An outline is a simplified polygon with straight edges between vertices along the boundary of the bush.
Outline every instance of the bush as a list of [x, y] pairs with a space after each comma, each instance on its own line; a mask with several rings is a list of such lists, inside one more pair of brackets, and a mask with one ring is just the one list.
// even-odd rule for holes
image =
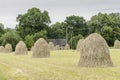
[[42, 38], [38, 39], [35, 43], [33, 48], [33, 52], [32, 56], [35, 58], [40, 58], [49, 57], [50, 55], [50, 51], [49, 51], [47, 42]]
[[33, 38], [35, 42], [40, 38], [45, 38], [43, 39], [47, 40], [47, 31], [45, 30], [38, 32], [34, 34]]
[[28, 35], [25, 37], [25, 43], [29, 51], [30, 49], [34, 44], [33, 36], [31, 35], [32, 36]]
[[15, 50], [15, 47], [17, 43], [21, 40], [20, 36], [15, 32], [14, 31], [10, 31], [8, 32], [3, 35], [2, 36], [0, 39], [0, 41], [4, 47], [7, 43], [8, 43], [12, 45], [13, 50]]
[[70, 48], [75, 49], [76, 49], [77, 44], [79, 40], [80, 39], [85, 38], [80, 34], [77, 36], [72, 37], [69, 41]]
[[78, 64], [79, 66], [84, 67], [108, 67], [113, 66], [113, 63], [112, 63], [110, 55], [109, 48], [104, 38], [100, 35], [96, 33], [94, 33], [90, 35], [83, 41], [83, 44], [80, 50], [81, 54], [80, 52], [80, 60]]
[[5, 45], [5, 50], [4, 51], [5, 53], [9, 53], [12, 52], [12, 45], [8, 43], [8, 44]]
[[27, 49], [26, 44], [22, 41], [20, 41], [16, 46], [15, 50], [15, 54], [18, 55], [22, 55], [27, 54]]

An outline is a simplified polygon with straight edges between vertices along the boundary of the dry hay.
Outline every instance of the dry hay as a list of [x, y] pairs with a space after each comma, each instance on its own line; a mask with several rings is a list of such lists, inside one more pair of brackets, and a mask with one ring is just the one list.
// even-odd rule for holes
[[4, 52], [7, 53], [11, 53], [12, 52], [12, 48], [11, 43], [10, 45], [9, 43], [5, 45], [5, 47]]
[[30, 50], [33, 51], [34, 47], [33, 45]]
[[58, 45], [57, 44], [54, 48], [54, 50], [60, 50], [60, 46]]
[[48, 48], [48, 44], [47, 44], [46, 40], [45, 40], [42, 38], [41, 38], [37, 40], [34, 45], [33, 52], [32, 56], [35, 58], [42, 58], [49, 57], [50, 56], [50, 52]]
[[23, 55], [27, 54], [27, 49], [26, 44], [22, 41], [20, 41], [16, 46], [15, 50], [15, 54], [18, 55]]
[[70, 48], [69, 44], [66, 44], [64, 48], [64, 50], [69, 50]]
[[115, 50], [116, 49], [120, 49], [120, 41], [119, 40], [115, 40], [114, 45]]
[[82, 44], [82, 43], [84, 40], [85, 39], [80, 39], [78, 42], [76, 50], [79, 51], [80, 51]]
[[4, 47], [2, 46], [0, 46], [0, 51], [1, 53], [4, 52]]
[[54, 46], [53, 42], [49, 42], [48, 47], [48, 48], [50, 51], [54, 50]]
[[112, 63], [108, 46], [106, 42], [102, 36], [96, 33], [94, 33], [90, 35], [83, 41], [83, 44], [80, 50], [81, 51], [80, 58], [78, 65], [82, 67], [109, 67], [113, 66], [113, 63]]

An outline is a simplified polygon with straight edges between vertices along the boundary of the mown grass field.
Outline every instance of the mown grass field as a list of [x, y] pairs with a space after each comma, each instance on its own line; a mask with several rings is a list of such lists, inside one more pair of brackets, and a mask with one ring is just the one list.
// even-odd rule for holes
[[14, 53], [7, 54], [1, 53], [0, 54], [0, 80], [120, 80], [120, 50], [118, 49], [110, 49], [110, 53], [112, 60], [114, 64], [114, 67], [104, 68], [82, 68], [77, 66], [78, 60], [79, 62], [79, 57], [80, 57], [78, 52], [72, 50], [64, 51], [52, 51], [51, 53], [51, 57], [49, 58], [32, 58], [31, 56], [31, 52], [29, 52], [29, 55], [14, 55]]

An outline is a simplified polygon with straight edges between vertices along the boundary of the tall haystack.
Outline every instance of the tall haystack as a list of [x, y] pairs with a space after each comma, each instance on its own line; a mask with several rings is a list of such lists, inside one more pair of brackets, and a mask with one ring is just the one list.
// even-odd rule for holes
[[114, 45], [115, 50], [116, 49], [120, 49], [120, 41], [119, 40], [115, 40]]
[[64, 50], [69, 50], [70, 48], [69, 44], [66, 44], [64, 48]]
[[10, 45], [9, 43], [5, 45], [5, 50], [4, 51], [5, 53], [9, 53], [12, 52], [12, 48], [11, 43]]
[[42, 38], [39, 39], [35, 42], [32, 56], [35, 58], [42, 58], [49, 57], [50, 56], [50, 52], [48, 48], [48, 44], [47, 44], [46, 40], [45, 40]]
[[48, 48], [50, 51], [54, 50], [54, 46], [53, 42], [49, 42], [48, 47]]
[[78, 51], [80, 51], [82, 44], [84, 40], [85, 39], [80, 39], [78, 42], [76, 49]]
[[27, 54], [27, 49], [26, 44], [22, 41], [20, 41], [16, 46], [15, 50], [15, 54], [18, 55], [23, 55]]
[[109, 67], [113, 66], [113, 63], [112, 63], [108, 46], [106, 42], [102, 36], [96, 33], [94, 33], [90, 35], [83, 41], [83, 44], [80, 50], [81, 54], [80, 55], [80, 59], [78, 65], [82, 67]]
[[58, 45], [57, 44], [54, 48], [54, 50], [60, 50], [60, 46]]
[[2, 46], [0, 46], [0, 53], [4, 52], [4, 47]]

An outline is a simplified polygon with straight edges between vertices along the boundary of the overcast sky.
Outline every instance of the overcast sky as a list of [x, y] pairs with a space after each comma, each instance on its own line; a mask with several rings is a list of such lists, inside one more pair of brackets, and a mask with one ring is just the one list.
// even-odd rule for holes
[[58, 21], [64, 21], [67, 15], [68, 16], [73, 15], [82, 16], [86, 19], [89, 20], [91, 16], [92, 16], [98, 13], [99, 12], [107, 13], [114, 12], [120, 12], [120, 0], [0, 0], [0, 23], [3, 23], [5, 27], [14, 28], [17, 23], [16, 22], [16, 16], [19, 14], [23, 14], [29, 9], [33, 7], [36, 7], [43, 11], [46, 10], [49, 12], [49, 16], [50, 16], [52, 22], [54, 23]]

